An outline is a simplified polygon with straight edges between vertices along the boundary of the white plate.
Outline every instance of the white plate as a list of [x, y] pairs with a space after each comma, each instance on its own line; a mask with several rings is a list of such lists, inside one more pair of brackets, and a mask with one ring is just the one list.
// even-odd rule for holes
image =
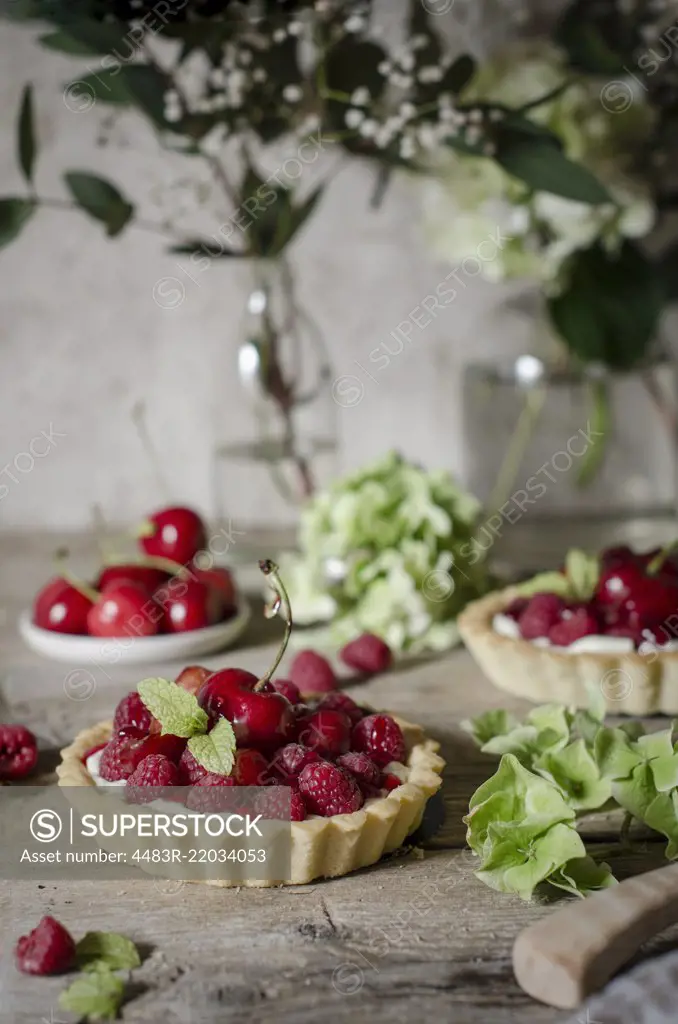
[[103, 638], [60, 633], [39, 628], [31, 621], [31, 611], [22, 612], [19, 619], [19, 631], [26, 644], [34, 651], [51, 659], [63, 662], [95, 665], [99, 667], [112, 664], [121, 665], [145, 664], [173, 660], [188, 660], [195, 656], [215, 652], [230, 646], [242, 635], [249, 621], [251, 609], [247, 601], [240, 597], [236, 616], [212, 626], [176, 634], [164, 634], [148, 637]]

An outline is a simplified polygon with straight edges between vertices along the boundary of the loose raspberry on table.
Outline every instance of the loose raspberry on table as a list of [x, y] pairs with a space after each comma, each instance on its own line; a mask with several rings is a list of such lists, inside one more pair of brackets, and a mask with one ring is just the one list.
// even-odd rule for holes
[[326, 694], [318, 703], [316, 710], [333, 710], [340, 711], [347, 715], [353, 724], [357, 722], [363, 717], [365, 713], [353, 699], [343, 691], [338, 690], [331, 693]]
[[181, 784], [181, 774], [178, 766], [163, 755], [158, 754], [145, 757], [129, 777], [126, 784], [126, 797], [128, 801], [139, 803], [149, 802], [156, 798], [158, 794], [148, 791], [148, 787], [173, 787]]
[[538, 593], [533, 595], [518, 620], [521, 637], [530, 640], [548, 636], [550, 629], [559, 620], [561, 613], [565, 606], [565, 602], [558, 595], [551, 593]]
[[139, 694], [135, 691], [130, 691], [119, 703], [116, 708], [113, 721], [113, 727], [114, 733], [125, 726], [134, 726], [147, 734], [150, 730], [154, 719], [151, 713], [144, 704]]
[[274, 692], [280, 693], [288, 699], [291, 704], [295, 705], [301, 703], [301, 695], [298, 686], [290, 680], [284, 679], [274, 679], [267, 684], [267, 688]]
[[45, 916], [29, 934], [19, 938], [15, 950], [16, 963], [19, 970], [32, 975], [50, 975], [65, 972], [73, 966], [75, 959], [75, 942], [66, 928], [51, 916]]
[[350, 747], [351, 727], [351, 722], [347, 715], [340, 711], [317, 710], [301, 720], [298, 735], [299, 743], [327, 757], [334, 758], [343, 753], [347, 753]]
[[35, 767], [38, 759], [37, 740], [33, 733], [22, 725], [11, 724], [0, 724], [0, 780], [16, 780], [27, 776]]
[[351, 813], [359, 809], [363, 803], [363, 796], [354, 777], [343, 769], [329, 762], [322, 761], [305, 766], [299, 777], [299, 789], [309, 812], [322, 816], [330, 817], [339, 814]]
[[401, 729], [391, 716], [383, 714], [373, 714], [364, 718], [354, 726], [351, 744], [352, 749], [368, 754], [379, 766], [383, 766], [392, 761], [404, 762], [406, 753], [405, 741]]
[[336, 762], [338, 766], [344, 769], [354, 776], [365, 796], [374, 796], [378, 794], [380, 777], [381, 773], [379, 768], [367, 754], [353, 751], [338, 757]]
[[365, 633], [344, 646], [339, 654], [340, 659], [348, 666], [360, 672], [370, 675], [374, 675], [388, 670], [393, 662], [392, 651], [382, 638], [370, 633]]
[[293, 660], [289, 673], [290, 678], [297, 686], [302, 694], [334, 691], [338, 687], [338, 682], [332, 666], [326, 658], [313, 650], [307, 649], [299, 652]]

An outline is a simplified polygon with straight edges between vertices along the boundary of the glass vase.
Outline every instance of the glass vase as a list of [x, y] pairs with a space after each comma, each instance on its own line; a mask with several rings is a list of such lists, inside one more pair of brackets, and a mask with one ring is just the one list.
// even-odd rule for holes
[[235, 516], [241, 521], [257, 527], [295, 523], [299, 507], [330, 479], [336, 470], [335, 461], [338, 446], [336, 408], [331, 392], [332, 370], [320, 328], [299, 300], [293, 272], [286, 259], [257, 260], [250, 265], [251, 283], [233, 363], [241, 397], [242, 415], [238, 415], [239, 434], [217, 445], [215, 464], [215, 499], [220, 520]]
[[614, 373], [602, 367], [578, 368], [528, 355], [505, 361], [467, 365], [464, 386], [464, 421], [467, 482], [486, 507], [476, 540], [499, 572], [511, 576], [558, 566], [567, 550], [575, 546], [594, 551], [609, 545], [628, 544], [643, 549], [674, 539], [676, 533], [677, 459], [678, 436], [675, 368], [671, 360], [663, 356], [631, 373]]

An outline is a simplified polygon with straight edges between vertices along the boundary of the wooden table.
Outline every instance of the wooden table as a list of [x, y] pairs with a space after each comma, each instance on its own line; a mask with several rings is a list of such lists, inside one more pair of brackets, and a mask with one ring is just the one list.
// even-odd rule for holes
[[[46, 913], [52, 913], [79, 935], [90, 929], [120, 930], [138, 942], [147, 954], [123, 1013], [124, 1021], [208, 1024], [219, 1021], [319, 1023], [447, 1021], [457, 1024], [555, 1024], [569, 1016], [532, 1002], [514, 983], [510, 960], [513, 940], [522, 928], [550, 909], [495, 893], [473, 878], [473, 859], [465, 845], [462, 818], [474, 789], [493, 772], [494, 760], [478, 753], [458, 725], [461, 719], [497, 705], [524, 711], [526, 704], [493, 691], [464, 651], [458, 650], [443, 658], [393, 672], [355, 690], [360, 699], [422, 723], [441, 743], [446, 766], [442, 801], [446, 815], [440, 830], [415, 850], [348, 877], [288, 889], [232, 890], [157, 881], [28, 883], [0, 882], [0, 940], [5, 954], [0, 979], [0, 1018], [19, 1023], [71, 1020], [56, 1004], [65, 979], [30, 979], [14, 969], [10, 956], [15, 940]], [[85, 700], [68, 699], [62, 685], [70, 667], [43, 661], [25, 650], [16, 635], [15, 616], [44, 574], [44, 557], [51, 544], [13, 537], [1, 541], [0, 638], [3, 655], [0, 719], [22, 721], [37, 732], [45, 749], [41, 781], [49, 782], [59, 749], [80, 728], [109, 716], [116, 701], [137, 681], [135, 673], [111, 671]], [[615, 842], [620, 819], [598, 816], [586, 824], [593, 856], [606, 858], [619, 877], [661, 865], [663, 844], [641, 836], [631, 852], [623, 853]], [[279, 623], [252, 630], [243, 649], [205, 660], [210, 667], [234, 663], [259, 672], [267, 665]], [[677, 928], [654, 944], [662, 950], [676, 942]]]

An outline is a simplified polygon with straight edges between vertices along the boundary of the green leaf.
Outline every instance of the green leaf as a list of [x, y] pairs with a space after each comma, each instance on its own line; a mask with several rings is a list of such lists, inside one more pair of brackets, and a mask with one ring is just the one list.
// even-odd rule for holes
[[480, 869], [475, 872], [478, 878], [497, 891], [515, 893], [525, 900], [530, 900], [537, 886], [548, 879], [554, 872], [574, 859], [583, 858], [586, 854], [583, 841], [572, 826], [564, 823], [555, 823], [541, 835], [534, 838], [527, 848], [520, 842], [516, 843], [508, 836], [492, 846]]
[[548, 883], [573, 895], [583, 897], [600, 890], [618, 884], [609, 867], [606, 863], [597, 864], [591, 857], [587, 856], [574, 859], [552, 873], [548, 879]]
[[594, 747], [594, 755], [602, 775], [611, 780], [622, 780], [630, 778], [633, 771], [643, 760], [642, 755], [635, 749], [631, 740], [621, 729], [601, 727], [596, 737]]
[[103, 962], [112, 970], [130, 970], [140, 966], [141, 960], [136, 945], [129, 938], [114, 932], [95, 931], [86, 933], [76, 946], [76, 954], [77, 962], [81, 967], [95, 963]]
[[199, 763], [210, 772], [226, 776], [230, 775], [233, 767], [236, 744], [236, 738], [231, 724], [226, 718], [220, 718], [212, 730], [205, 735], [196, 735], [189, 739], [188, 748]]
[[165, 106], [164, 97], [171, 84], [168, 77], [156, 68], [143, 64], [128, 64], [121, 67], [120, 74], [124, 88], [134, 104], [159, 128], [168, 128], [164, 114]]
[[658, 265], [658, 271], [661, 275], [665, 294], [669, 302], [674, 302], [678, 301], [678, 245], [669, 247], [661, 256]]
[[461, 729], [472, 736], [477, 745], [481, 747], [489, 741], [498, 736], [503, 736], [515, 729], [519, 724], [515, 716], [505, 710], [497, 709], [488, 711], [470, 720], [465, 720], [460, 723]]
[[537, 836], [558, 822], [568, 821], [574, 818], [574, 810], [568, 806], [559, 790], [551, 783], [525, 768], [515, 756], [506, 753], [502, 758], [495, 774], [478, 788], [471, 798], [468, 815], [463, 819], [467, 825], [467, 843], [477, 853], [481, 854], [492, 829], [495, 835], [502, 824], [514, 831], [520, 828], [523, 840], [526, 836]]
[[568, 5], [556, 28], [556, 40], [567, 52], [572, 66], [590, 73], [604, 75], [628, 75], [627, 65], [633, 67], [635, 47], [640, 42], [630, 18], [622, 12], [621, 6], [609, 4], [595, 5], [588, 0], [576, 0]]
[[242, 258], [246, 253], [237, 250], [231, 249], [220, 243], [215, 244], [214, 239], [192, 239], [171, 247], [167, 251], [173, 254], [182, 254], [186, 255], [199, 254], [204, 257], [210, 259], [233, 258]]
[[81, 100], [89, 106], [92, 100], [111, 104], [128, 105], [132, 104], [132, 98], [125, 86], [120, 67], [101, 68], [95, 73], [85, 75], [81, 78], [73, 80], [65, 89], [65, 98], [71, 103]]
[[105, 224], [109, 237], [115, 237], [122, 231], [134, 213], [134, 208], [113, 185], [96, 175], [80, 172], [67, 172], [64, 177], [67, 186], [76, 203], [91, 216]]
[[611, 402], [607, 380], [594, 379], [588, 382], [588, 389], [592, 399], [591, 430], [596, 437], [586, 448], [577, 467], [576, 478], [576, 483], [579, 488], [585, 488], [595, 479], [605, 456], [612, 429]]
[[196, 696], [170, 680], [156, 677], [144, 680], [138, 684], [137, 690], [144, 704], [161, 725], [162, 733], [187, 738], [206, 732], [209, 722], [207, 714], [200, 706]]
[[623, 371], [630, 370], [644, 359], [657, 334], [658, 326], [665, 299], [661, 278], [655, 267], [635, 245], [626, 241], [617, 253], [607, 252], [600, 244], [575, 254], [569, 262], [567, 283], [561, 293], [549, 300], [550, 315], [556, 329], [572, 353], [583, 361], [601, 363], [613, 369]]
[[23, 91], [18, 123], [17, 139], [18, 145], [19, 162], [24, 176], [29, 183], [33, 181], [33, 169], [36, 152], [36, 148], [34, 124], [33, 99], [32, 86], [27, 84]]
[[546, 592], [551, 592], [566, 598], [571, 596], [570, 582], [565, 574], [555, 571], [538, 574], [538, 575], [517, 585], [516, 591], [519, 596], [529, 597], [537, 593]]
[[59, 997], [59, 1004], [61, 1008], [89, 1021], [110, 1020], [116, 1018], [124, 996], [124, 983], [105, 963], [99, 963], [94, 969], [79, 976]]
[[601, 807], [610, 800], [612, 794], [610, 781], [601, 777], [599, 766], [587, 748], [584, 739], [578, 739], [562, 749], [546, 751], [535, 764], [535, 768], [543, 776], [556, 784], [571, 807], [578, 811], [593, 810]]
[[588, 601], [593, 595], [599, 582], [600, 572], [600, 561], [598, 556], [592, 556], [579, 549], [571, 549], [566, 556], [565, 573], [570, 584], [573, 596], [579, 601]]
[[496, 155], [497, 162], [510, 174], [523, 181], [533, 190], [548, 192], [576, 201], [593, 205], [613, 202], [609, 192], [590, 171], [566, 157], [563, 152], [546, 141], [536, 138], [523, 137], [500, 145]]
[[473, 78], [477, 69], [477, 64], [473, 57], [467, 54], [463, 54], [456, 59], [445, 71], [439, 89], [440, 93], [448, 91], [456, 95], [463, 91]]
[[0, 202], [0, 248], [12, 241], [17, 237], [27, 221], [34, 213], [36, 205], [33, 201], [17, 198], [2, 198]]

